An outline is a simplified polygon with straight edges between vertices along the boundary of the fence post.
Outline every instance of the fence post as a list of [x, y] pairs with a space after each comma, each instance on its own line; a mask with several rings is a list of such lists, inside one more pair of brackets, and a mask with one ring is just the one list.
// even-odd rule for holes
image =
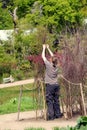
[[23, 85], [20, 86], [20, 91], [18, 103], [18, 110], [17, 121], [19, 121], [20, 108], [21, 103], [22, 91]]
[[70, 97], [69, 102], [68, 106], [69, 105], [70, 118], [71, 118], [73, 114], [72, 113], [72, 99], [71, 94], [71, 90], [70, 81], [69, 84], [69, 99]]
[[84, 96], [83, 92], [82, 83], [80, 83], [80, 87], [82, 100], [84, 113], [84, 116], [86, 116], [86, 109], [85, 105]]

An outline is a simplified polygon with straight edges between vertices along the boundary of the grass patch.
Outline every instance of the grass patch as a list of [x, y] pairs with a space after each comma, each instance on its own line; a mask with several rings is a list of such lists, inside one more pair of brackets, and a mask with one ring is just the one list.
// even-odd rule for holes
[[[12, 99], [5, 103], [1, 105], [0, 106], [0, 114], [4, 114], [17, 112], [18, 110], [18, 98], [12, 98]], [[28, 97], [23, 97], [22, 96], [21, 101], [20, 111], [24, 111], [33, 110], [35, 109], [35, 105], [33, 99], [34, 98]]]
[[26, 128], [23, 130], [46, 130], [43, 128]]
[[87, 130], [87, 125], [85, 126], [81, 126], [79, 129], [74, 127], [69, 127], [69, 126], [61, 128], [56, 127], [52, 130]]
[[[0, 105], [3, 104], [12, 98], [19, 97], [20, 90], [20, 86], [16, 86], [12, 87], [4, 88], [0, 89]], [[27, 86], [28, 89], [32, 89], [33, 88], [33, 84], [28, 84], [30, 85], [24, 85], [23, 90], [23, 95], [21, 96], [32, 96], [33, 95], [33, 91], [30, 91], [26, 89]]]
[[[20, 91], [20, 87], [18, 86], [14, 87], [12, 87], [0, 89], [0, 114], [4, 114], [17, 112], [18, 110], [18, 103]], [[28, 84], [30, 85], [25, 85], [23, 88], [22, 94], [21, 103], [20, 111], [35, 110], [35, 106], [36, 108], [35, 104], [36, 104], [34, 99], [33, 98], [35, 90], [33, 90], [33, 84]]]

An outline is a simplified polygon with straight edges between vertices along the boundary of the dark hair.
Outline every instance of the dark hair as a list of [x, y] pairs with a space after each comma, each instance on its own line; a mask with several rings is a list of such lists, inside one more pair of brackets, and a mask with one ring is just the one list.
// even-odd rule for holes
[[57, 57], [53, 56], [52, 59], [53, 67], [56, 67], [58, 63], [58, 61]]

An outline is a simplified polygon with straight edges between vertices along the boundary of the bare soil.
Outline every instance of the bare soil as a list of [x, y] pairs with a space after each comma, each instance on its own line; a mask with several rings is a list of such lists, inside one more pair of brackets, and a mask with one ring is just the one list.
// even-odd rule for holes
[[53, 130], [54, 127], [60, 127], [75, 126], [77, 124], [77, 120], [79, 116], [75, 116], [72, 118], [68, 120], [67, 121], [64, 117], [50, 121], [47, 121], [40, 117], [39, 116], [36, 120], [36, 115], [35, 111], [30, 111], [26, 112], [20, 112], [19, 121], [17, 120], [18, 114], [19, 113], [14, 113], [2, 115], [0, 115], [0, 130], [24, 130], [26, 128], [31, 128], [29, 127], [38, 128], [42, 127], [40, 128], [45, 128], [45, 130]]

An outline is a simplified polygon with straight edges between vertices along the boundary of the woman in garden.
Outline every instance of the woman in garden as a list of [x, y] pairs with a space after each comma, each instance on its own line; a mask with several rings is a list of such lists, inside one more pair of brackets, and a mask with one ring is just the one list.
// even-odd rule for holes
[[[46, 69], [45, 76], [46, 91], [46, 95], [47, 111], [47, 120], [53, 120], [53, 119], [62, 117], [62, 114], [60, 109], [59, 98], [59, 93], [58, 95], [59, 91], [58, 76], [58, 61], [56, 57], [54, 55], [50, 49], [48, 44], [43, 44], [42, 57], [43, 60], [45, 64]], [[50, 58], [49, 61], [46, 57], [46, 49], [47, 49], [50, 55]]]

